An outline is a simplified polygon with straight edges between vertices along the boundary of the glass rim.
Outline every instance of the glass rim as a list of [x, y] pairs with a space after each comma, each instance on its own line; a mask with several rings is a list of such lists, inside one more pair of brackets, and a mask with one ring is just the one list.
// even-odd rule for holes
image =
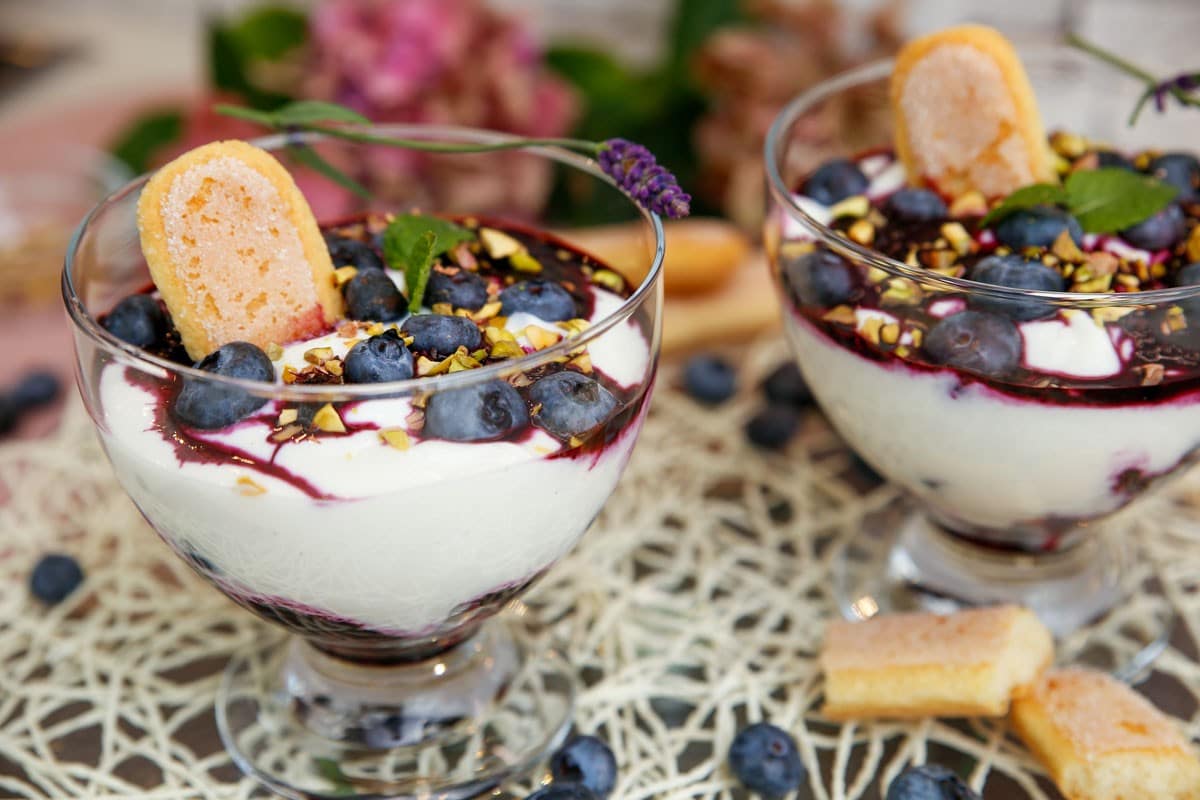
[[[524, 152], [575, 168], [613, 187], [637, 210], [654, 235], [655, 249], [648, 272], [634, 291], [619, 306], [576, 336], [566, 337], [547, 348], [478, 368], [440, 375], [415, 377], [400, 381], [366, 384], [286, 384], [250, 380], [215, 374], [157, 356], [113, 336], [86, 310], [75, 289], [72, 271], [81, 240], [101, 213], [143, 186], [152, 173], [139, 175], [95, 204], [74, 231], [67, 247], [61, 283], [63, 299], [73, 325], [106, 350], [143, 370], [158, 370], [188, 378], [234, 387], [258, 396], [305, 401], [343, 397], [348, 401], [445, 391], [485, 382], [542, 365], [591, 342], [630, 318], [657, 290], [665, 253], [665, 236], [660, 216], [636, 204], [598, 165], [598, 161], [562, 148], [541, 145], [516, 148], [511, 152]], [[398, 137], [489, 143], [517, 141], [523, 137], [495, 131], [459, 126], [383, 124], [368, 127], [373, 132]], [[273, 134], [248, 141], [271, 152], [295, 141], [310, 143], [337, 139], [317, 133], [307, 132], [296, 134]], [[468, 153], [448, 155], [479, 155]]]
[[[1200, 296], [1200, 285], [1129, 292], [1081, 292], [1034, 290], [1006, 287], [942, 275], [919, 266], [914, 267], [850, 240], [808, 214], [795, 199], [779, 168], [779, 161], [789, 131], [798, 118], [821, 102], [847, 90], [890, 76], [895, 60], [889, 58], [874, 61], [842, 72], [817, 84], [789, 101], [773, 120], [764, 142], [763, 155], [769, 193], [786, 213], [810, 230], [819, 242], [835, 252], [894, 276], [910, 279], [945, 291], [1007, 299], [1039, 299], [1060, 307], [1093, 308], [1097, 307], [1162, 305], [1176, 303]], [[1085, 57], [1077, 51], [1064, 45], [1043, 46], [1019, 49], [1023, 63], [1069, 58], [1083, 63]]]

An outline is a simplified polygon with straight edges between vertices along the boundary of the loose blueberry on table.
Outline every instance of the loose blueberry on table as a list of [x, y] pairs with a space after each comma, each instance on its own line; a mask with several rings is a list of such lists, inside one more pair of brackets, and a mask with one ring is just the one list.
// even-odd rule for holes
[[77, 589], [84, 579], [84, 574], [78, 562], [71, 556], [57, 553], [43, 556], [33, 568], [30, 578], [30, 591], [38, 599], [48, 605], [56, 605], [64, 600]]
[[601, 800], [611, 793], [616, 784], [617, 766], [615, 757], [606, 743], [597, 737], [585, 735], [572, 737], [550, 759], [550, 769], [555, 783], [575, 783], [585, 787]]
[[959, 776], [947, 768], [937, 764], [927, 764], [918, 766], [910, 766], [894, 779], [888, 788], [885, 800], [979, 800], [979, 795], [968, 787]]
[[748, 726], [737, 734], [730, 746], [728, 760], [730, 768], [739, 781], [747, 788], [765, 798], [781, 797], [798, 789], [806, 778], [807, 771], [802, 762], [794, 738], [782, 729], [772, 724], [763, 722]]
[[683, 377], [683, 385], [688, 394], [698, 401], [708, 405], [717, 405], [729, 400], [737, 391], [737, 372], [728, 361], [718, 356], [709, 354], [700, 354], [689, 359], [684, 366]]

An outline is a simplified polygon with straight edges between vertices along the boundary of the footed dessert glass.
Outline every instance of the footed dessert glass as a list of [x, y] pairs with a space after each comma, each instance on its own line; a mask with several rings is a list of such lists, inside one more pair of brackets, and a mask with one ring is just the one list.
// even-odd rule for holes
[[[531, 221], [506, 219], [504, 191], [446, 199], [424, 178], [458, 167], [482, 174], [492, 165], [526, 161], [537, 171], [566, 170], [572, 191], [606, 195], [608, 208], [640, 230], [645, 274], [632, 276], [627, 298], [593, 292], [591, 326], [539, 351], [479, 368], [391, 383], [310, 385], [244, 381], [186, 367], [115, 339], [97, 321], [117, 301], [150, 285], [135, 225], [135, 207], [145, 176], [107, 197], [80, 225], [67, 256], [62, 290], [74, 328], [80, 389], [118, 478], [158, 535], [189, 565], [237, 604], [289, 632], [234, 656], [215, 702], [220, 735], [240, 768], [289, 797], [370, 796], [468, 797], [484, 792], [538, 764], [560, 743], [570, 724], [575, 690], [570, 667], [545, 646], [532, 646], [528, 625], [492, 618], [567, 554], [600, 511], [627, 463], [646, 412], [660, 347], [662, 223], [621, 194], [593, 161], [558, 149], [531, 148], [484, 155], [391, 153], [305, 136], [330, 159], [351, 167], [386, 161], [390, 208], [371, 203], [371, 211], [423, 209], [519, 226]], [[555, 439], [538, 427], [481, 442], [383, 435], [441, 407], [461, 423], [507, 429], [505, 397], [544, 375], [584, 352], [616, 400], [586, 436]], [[197, 431], [175, 423], [167, 409], [181, 386], [253, 398], [263, 411], [222, 432]], [[340, 435], [271, 446], [282, 409], [321, 409], [338, 409], [346, 430]], [[492, 132], [418, 126], [378, 127], [381, 135], [450, 143], [487, 143], [507, 140]], [[568, 258], [569, 240], [560, 236], [543, 238], [545, 257]], [[273, 137], [256, 143], [277, 152], [294, 140]], [[313, 175], [296, 172], [300, 186], [313, 186]]]
[[[1191, 465], [1200, 446], [1200, 317], [1200, 286], [1122, 293], [1073, 293], [1004, 288], [956, 277], [889, 257], [836, 231], [799, 191], [803, 179], [831, 155], [886, 158], [891, 146], [888, 94], [891, 62], [869, 65], [819, 85], [792, 102], [775, 121], [764, 149], [770, 202], [765, 236], [794, 356], [830, 422], [861, 457], [908, 494], [904, 500], [867, 520], [837, 560], [837, 598], [846, 617], [858, 620], [886, 610], [947, 610], [967, 605], [1013, 602], [1031, 607], [1063, 642], [1060, 656], [1133, 675], [1160, 651], [1170, 626], [1163, 604], [1145, 612], [1147, 596], [1133, 551], [1138, 498]], [[1119, 148], [1187, 149], [1194, 141], [1172, 140], [1167, 129], [1126, 129], [1127, 106], [1110, 100], [1121, 79], [1072, 50], [1050, 49], [1024, 57], [1048, 131], [1071, 131]], [[1093, 624], [1134, 595], [1142, 608], [1137, 626], [1110, 625], [1106, 645]], [[861, 140], [821, 138], [833, 118], [862, 114]], [[866, 193], [882, 196], [902, 185], [902, 173], [893, 172], [887, 186], [871, 184]], [[942, 321], [982, 314], [1000, 330]], [[955, 350], [961, 357], [948, 360], [930, 349]]]

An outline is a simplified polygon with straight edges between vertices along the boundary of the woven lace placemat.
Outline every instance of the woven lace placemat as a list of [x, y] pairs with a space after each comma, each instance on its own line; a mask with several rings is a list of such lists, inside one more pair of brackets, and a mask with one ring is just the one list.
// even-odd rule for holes
[[[742, 796], [725, 766], [725, 751], [738, 728], [764, 718], [793, 732], [809, 772], [808, 794], [821, 800], [878, 799], [894, 775], [910, 762], [937, 761], [957, 769], [988, 800], [1057, 799], [1040, 769], [1000, 722], [971, 720], [833, 725], [820, 719], [821, 683], [814, 659], [825, 621], [835, 611], [831, 593], [831, 558], [865, 515], [894, 501], [896, 490], [873, 479], [812, 410], [796, 442], [783, 454], [765, 454], [745, 443], [742, 425], [761, 402], [755, 379], [784, 356], [778, 341], [753, 349], [738, 399], [715, 409], [702, 409], [677, 390], [677, 365], [666, 364], [640, 445], [614, 497], [576, 551], [549, 574], [527, 599], [547, 638], [563, 649], [582, 679], [576, 726], [607, 738], [621, 764], [617, 798], [722, 798]], [[211, 703], [225, 660], [272, 630], [196, 578], [157, 538], [119, 488], [82, 408], [73, 403], [53, 438], [0, 446], [0, 623], [0, 798], [125, 798], [173, 800], [245, 798], [262, 793], [229, 762], [217, 739]], [[1200, 738], [1200, 486], [1196, 474], [1138, 505], [1137, 539], [1145, 565], [1179, 615], [1171, 644], [1140, 688]], [[49, 611], [31, 599], [25, 586], [32, 563], [46, 550], [63, 550], [77, 555], [88, 575], [84, 588]], [[1142, 612], [1134, 601], [1113, 624], [1112, 635]], [[508, 788], [520, 797], [530, 784]]]

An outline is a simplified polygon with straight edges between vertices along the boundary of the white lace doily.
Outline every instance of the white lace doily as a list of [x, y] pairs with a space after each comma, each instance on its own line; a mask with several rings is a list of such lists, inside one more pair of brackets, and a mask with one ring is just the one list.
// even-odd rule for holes
[[[966, 774], [987, 800], [1058, 797], [1032, 759], [997, 720], [832, 725], [820, 718], [821, 684], [814, 659], [826, 617], [835, 612], [830, 595], [832, 555], [865, 514], [892, 501], [896, 490], [865, 477], [816, 410], [808, 413], [801, 436], [785, 454], [764, 454], [745, 443], [742, 425], [760, 402], [754, 378], [783, 356], [777, 342], [756, 352], [735, 402], [703, 410], [675, 389], [676, 370], [666, 365], [642, 440], [616, 493], [585, 541], [530, 594], [529, 605], [578, 670], [583, 683], [576, 720], [579, 729], [604, 736], [617, 754], [621, 774], [614, 798], [725, 798], [739, 795], [724, 762], [734, 732], [750, 721], [767, 719], [793, 732], [810, 773], [808, 793], [821, 800], [877, 799], [892, 777], [909, 761], [938, 760]], [[217, 740], [211, 702], [227, 655], [249, 646], [269, 628], [204, 584], [158, 540], [117, 485], [84, 412], [75, 402], [52, 439], [0, 445], [0, 482], [8, 491], [0, 510], [0, 798], [242, 799], [260, 792], [232, 766]], [[1200, 740], [1200, 494], [1193, 477], [1139, 504], [1141, 550], [1180, 617], [1171, 644], [1141, 688]], [[47, 610], [30, 598], [26, 586], [30, 567], [47, 549], [75, 553], [88, 573], [85, 585], [63, 605]]]

